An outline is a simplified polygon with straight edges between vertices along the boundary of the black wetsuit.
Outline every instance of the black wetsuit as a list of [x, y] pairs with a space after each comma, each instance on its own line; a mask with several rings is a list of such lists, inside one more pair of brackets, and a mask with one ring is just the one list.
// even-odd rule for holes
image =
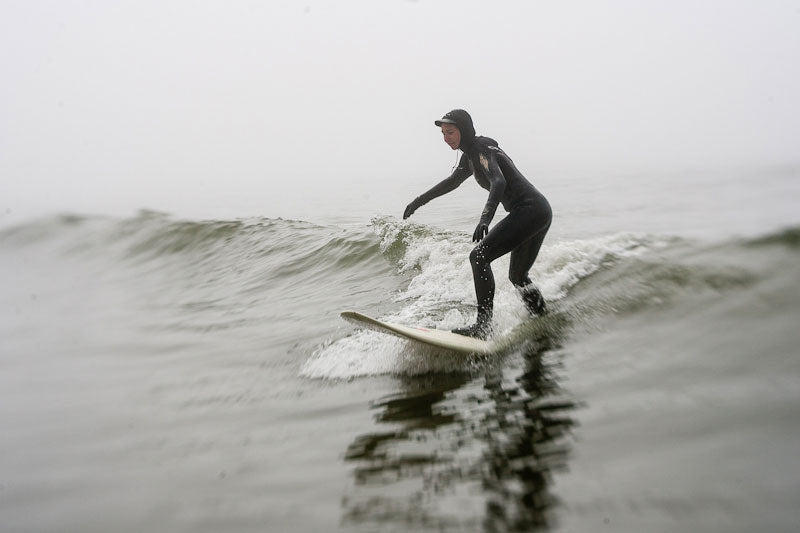
[[[490, 263], [496, 259], [510, 252], [509, 279], [519, 290], [527, 307], [532, 314], [539, 315], [545, 312], [544, 300], [538, 290], [532, 286], [528, 273], [537, 256], [552, 219], [552, 211], [547, 199], [522, 175], [508, 156], [492, 138], [476, 136], [471, 118], [465, 110], [453, 110], [436, 124], [451, 123], [457, 126], [461, 134], [460, 148], [463, 152], [460, 162], [451, 175], [412, 202], [406, 210], [405, 218], [422, 205], [457, 188], [472, 174], [480, 186], [490, 192], [473, 237], [479, 243], [470, 254], [478, 306], [478, 319], [475, 325], [455, 331], [469, 335], [485, 337], [490, 332], [495, 285]], [[500, 202], [509, 214], [485, 234]]]

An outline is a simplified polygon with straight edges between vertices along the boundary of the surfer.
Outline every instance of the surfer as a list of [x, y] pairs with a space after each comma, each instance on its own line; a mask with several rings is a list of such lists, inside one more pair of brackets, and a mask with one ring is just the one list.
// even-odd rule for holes
[[[465, 110], [457, 109], [447, 113], [434, 124], [440, 127], [446, 143], [454, 150], [462, 150], [462, 155], [451, 175], [415, 199], [406, 207], [403, 218], [407, 219], [420, 207], [434, 199], [456, 189], [472, 174], [480, 186], [489, 191], [488, 198], [473, 235], [473, 241], [478, 243], [469, 256], [472, 268], [477, 302], [477, 321], [470, 326], [454, 329], [454, 333], [486, 339], [491, 334], [495, 284], [491, 266], [492, 261], [510, 252], [509, 279], [519, 292], [528, 311], [534, 316], [545, 314], [546, 306], [541, 293], [532, 283], [528, 274], [537, 256], [552, 219], [552, 212], [548, 201], [520, 172], [494, 139], [476, 135], [471, 117]], [[509, 214], [490, 230], [489, 226], [500, 202]]]

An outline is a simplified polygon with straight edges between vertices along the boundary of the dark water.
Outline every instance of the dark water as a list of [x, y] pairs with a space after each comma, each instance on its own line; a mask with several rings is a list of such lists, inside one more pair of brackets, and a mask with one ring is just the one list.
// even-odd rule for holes
[[474, 309], [466, 234], [380, 216], [365, 224], [326, 225], [278, 219], [190, 221], [146, 211], [134, 217], [55, 216], [0, 230], [0, 340], [0, 531], [792, 531], [798, 528], [800, 413], [800, 227], [751, 236], [698, 240], [672, 235], [600, 232], [580, 241], [557, 236], [546, 243], [532, 276], [553, 305], [550, 316], [530, 322], [508, 283], [497, 286], [497, 329], [511, 340], [503, 354], [478, 357], [439, 353], [348, 325], [337, 316], [344, 307], [403, 322], [451, 328], [470, 319]]

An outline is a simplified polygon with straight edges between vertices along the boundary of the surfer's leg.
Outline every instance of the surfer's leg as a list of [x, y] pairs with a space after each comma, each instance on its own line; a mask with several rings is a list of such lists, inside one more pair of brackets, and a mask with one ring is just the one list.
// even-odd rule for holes
[[495, 225], [485, 238], [473, 249], [469, 256], [473, 274], [478, 311], [476, 323], [471, 326], [454, 330], [454, 332], [465, 335], [484, 338], [490, 334], [493, 311], [493, 302], [495, 291], [495, 282], [491, 266], [491, 262], [515, 249], [529, 234], [524, 230], [525, 226], [520, 224], [520, 213], [512, 212], [505, 218]]
[[493, 301], [495, 290], [494, 276], [491, 267], [491, 249], [484, 245], [485, 239], [471, 251], [469, 258], [472, 270], [477, 303], [477, 319], [475, 324], [467, 327], [454, 329], [453, 332], [460, 334], [474, 337], [485, 338], [491, 334], [491, 323], [493, 312]]
[[539, 290], [533, 285], [529, 276], [529, 272], [537, 257], [544, 239], [550, 226], [550, 218], [548, 217], [546, 224], [527, 240], [511, 251], [509, 273], [509, 279], [519, 292], [528, 311], [535, 316], [540, 316], [546, 313], [546, 307], [544, 299]]

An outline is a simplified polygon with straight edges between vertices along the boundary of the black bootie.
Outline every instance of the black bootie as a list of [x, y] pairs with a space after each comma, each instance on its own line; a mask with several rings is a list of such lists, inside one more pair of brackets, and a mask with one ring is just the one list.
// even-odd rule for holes
[[524, 303], [530, 314], [535, 317], [542, 316], [547, 313], [547, 309], [545, 301], [540, 291], [532, 285], [520, 291]]
[[492, 335], [492, 311], [481, 310], [479, 309], [476, 323], [469, 326], [453, 329], [452, 332], [457, 334], [481, 339], [485, 340]]

